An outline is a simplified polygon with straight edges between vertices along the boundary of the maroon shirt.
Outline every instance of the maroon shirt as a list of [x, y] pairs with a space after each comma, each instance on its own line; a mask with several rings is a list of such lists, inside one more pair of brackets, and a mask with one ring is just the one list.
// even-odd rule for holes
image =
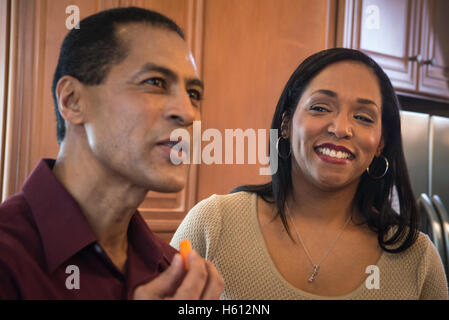
[[[138, 211], [133, 215], [128, 230], [128, 252], [125, 275], [116, 268], [98, 242], [78, 204], [54, 175], [52, 171], [55, 160], [43, 159], [37, 166], [24, 184], [21, 192], [9, 198], [0, 205], [0, 299], [130, 299], [136, 287], [153, 279], [166, 269], [177, 251], [152, 233]], [[79, 271], [79, 289], [75, 289], [77, 272], [75, 268], [68, 266], [76, 266]]]

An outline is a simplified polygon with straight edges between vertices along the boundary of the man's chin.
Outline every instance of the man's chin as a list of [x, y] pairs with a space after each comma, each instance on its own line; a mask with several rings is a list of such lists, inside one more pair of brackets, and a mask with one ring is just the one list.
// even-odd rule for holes
[[175, 193], [183, 190], [186, 185], [188, 178], [188, 166], [173, 166], [166, 167], [160, 166], [157, 171], [153, 169], [145, 174], [146, 188], [152, 191], [164, 193]]
[[185, 186], [185, 184], [177, 185], [168, 184], [166, 185], [153, 187], [152, 186], [151, 191], [153, 191], [161, 193], [175, 193], [179, 192], [183, 190]]
[[180, 191], [184, 189], [185, 185], [186, 185], [187, 179], [182, 177], [176, 176], [178, 177], [172, 177], [168, 176], [170, 177], [159, 177], [159, 179], [151, 181], [151, 184], [147, 187], [152, 191], [163, 193], [175, 193]]

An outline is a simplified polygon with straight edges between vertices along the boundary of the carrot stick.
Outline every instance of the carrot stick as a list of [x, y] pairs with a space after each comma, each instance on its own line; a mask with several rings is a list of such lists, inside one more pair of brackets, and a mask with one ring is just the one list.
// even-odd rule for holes
[[183, 259], [184, 263], [185, 270], [187, 270], [189, 269], [188, 260], [188, 255], [189, 253], [192, 249], [190, 241], [186, 239], [187, 240], [182, 240], [180, 243], [180, 253]]

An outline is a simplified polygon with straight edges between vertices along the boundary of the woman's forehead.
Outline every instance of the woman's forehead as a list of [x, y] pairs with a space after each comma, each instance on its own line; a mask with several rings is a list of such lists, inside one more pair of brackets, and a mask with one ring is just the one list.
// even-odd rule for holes
[[326, 67], [311, 79], [306, 87], [300, 100], [303, 101], [313, 95], [322, 94], [326, 92], [334, 93], [335, 98], [356, 100], [363, 99], [373, 101], [380, 107], [382, 98], [378, 77], [371, 68], [360, 62], [354, 61], [340, 61], [332, 64]]

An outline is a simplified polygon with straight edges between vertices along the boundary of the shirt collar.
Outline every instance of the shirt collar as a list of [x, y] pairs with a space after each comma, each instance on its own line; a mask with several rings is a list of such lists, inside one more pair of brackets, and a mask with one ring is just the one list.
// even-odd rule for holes
[[[53, 173], [52, 169], [55, 163], [54, 159], [42, 159], [25, 182], [22, 189], [24, 196], [30, 207], [42, 240], [47, 263], [47, 270], [51, 273], [57, 269], [60, 265], [85, 247], [97, 241], [96, 237], [88, 223], [79, 205]], [[156, 272], [161, 263], [166, 264], [171, 261], [172, 255], [161, 248], [160, 242], [148, 227], [145, 221], [137, 210], [131, 220], [128, 229], [128, 239], [134, 250], [141, 258], [151, 273]], [[137, 279], [144, 275], [138, 274]]]
[[162, 258], [169, 259], [166, 255], [161, 247], [159, 242], [155, 235], [151, 231], [147, 225], [147, 224], [138, 211], [133, 216], [130, 222], [128, 229], [128, 240], [132, 245], [136, 252], [140, 253], [141, 256], [148, 268], [155, 269], [151, 271], [155, 271]]
[[24, 196], [30, 207], [39, 232], [41, 237], [47, 263], [47, 270], [51, 273], [57, 269], [63, 262], [88, 245], [96, 241], [96, 238], [76, 200], [72, 197], [62, 184], [56, 177], [52, 171], [55, 161], [51, 159], [42, 159], [25, 182], [22, 189]]

